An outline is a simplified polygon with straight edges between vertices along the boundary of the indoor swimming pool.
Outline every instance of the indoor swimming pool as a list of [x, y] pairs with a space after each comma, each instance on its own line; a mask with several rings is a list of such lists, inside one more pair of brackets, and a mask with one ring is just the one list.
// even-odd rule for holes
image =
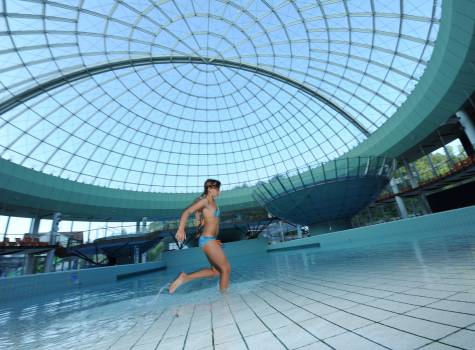
[[74, 292], [51, 295], [46, 298], [22, 300], [0, 306], [0, 349], [135, 349], [378, 349], [475, 349], [475, 238], [473, 234], [455, 236], [423, 239], [418, 241], [381, 244], [356, 249], [324, 250], [310, 248], [253, 255], [232, 266], [231, 288], [227, 295], [218, 293], [217, 279], [205, 279], [191, 282], [179, 288], [173, 296], [165, 293], [156, 298], [159, 289], [174, 278], [180, 269], [168, 269]]

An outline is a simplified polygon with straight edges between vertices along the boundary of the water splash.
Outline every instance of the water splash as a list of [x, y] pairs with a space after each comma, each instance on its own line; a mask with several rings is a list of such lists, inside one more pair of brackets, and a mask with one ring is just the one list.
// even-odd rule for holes
[[161, 287], [153, 300], [152, 303], [154, 303], [158, 302], [160, 295], [163, 291], [163, 290], [167, 288], [172, 284], [170, 283], [166, 283], [165, 285]]

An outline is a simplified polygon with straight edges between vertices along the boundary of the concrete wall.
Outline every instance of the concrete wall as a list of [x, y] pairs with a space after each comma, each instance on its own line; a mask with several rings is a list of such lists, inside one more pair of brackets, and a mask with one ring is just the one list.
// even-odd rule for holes
[[398, 241], [408, 241], [421, 239], [427, 237], [445, 235], [468, 234], [472, 235], [475, 234], [475, 206], [464, 208], [411, 218], [380, 224], [313, 236], [291, 241], [276, 243], [268, 247], [268, 251], [295, 249], [309, 245], [321, 244], [319, 249], [326, 250], [347, 248]]
[[75, 270], [27, 275], [15, 277], [0, 278], [0, 303], [11, 300], [17, 300], [21, 298], [28, 298], [44, 294], [48, 294], [59, 291], [66, 291], [88, 286], [92, 286], [100, 284], [113, 282], [121, 278], [135, 274], [154, 271], [165, 268], [165, 263], [163, 261], [135, 264], [121, 265]]

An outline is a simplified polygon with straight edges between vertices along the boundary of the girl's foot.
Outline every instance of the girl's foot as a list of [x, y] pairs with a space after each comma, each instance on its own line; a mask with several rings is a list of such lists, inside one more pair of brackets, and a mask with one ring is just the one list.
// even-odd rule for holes
[[187, 275], [183, 272], [182, 271], [175, 281], [171, 284], [169, 288], [169, 292], [170, 294], [174, 293], [177, 288], [183, 283], [185, 282], [185, 279]]

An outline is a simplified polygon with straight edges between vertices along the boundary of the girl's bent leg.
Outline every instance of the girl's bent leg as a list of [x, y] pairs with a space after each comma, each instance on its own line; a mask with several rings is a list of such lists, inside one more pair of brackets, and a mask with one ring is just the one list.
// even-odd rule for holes
[[220, 291], [226, 291], [229, 284], [229, 280], [231, 269], [230, 265], [223, 251], [219, 242], [213, 241], [209, 241], [203, 248], [203, 249], [209, 260], [213, 265], [220, 273]]
[[182, 284], [194, 279], [210, 277], [214, 277], [218, 275], [219, 275], [219, 271], [214, 268], [207, 268], [188, 274], [181, 272], [180, 274], [174, 282], [170, 285], [169, 289], [169, 293], [171, 294]]
[[186, 274], [185, 280], [187, 282], [194, 279], [210, 277], [214, 277], [219, 275], [219, 271], [214, 268], [205, 268], [207, 269], [202, 269], [198, 271], [194, 272], [190, 274]]

